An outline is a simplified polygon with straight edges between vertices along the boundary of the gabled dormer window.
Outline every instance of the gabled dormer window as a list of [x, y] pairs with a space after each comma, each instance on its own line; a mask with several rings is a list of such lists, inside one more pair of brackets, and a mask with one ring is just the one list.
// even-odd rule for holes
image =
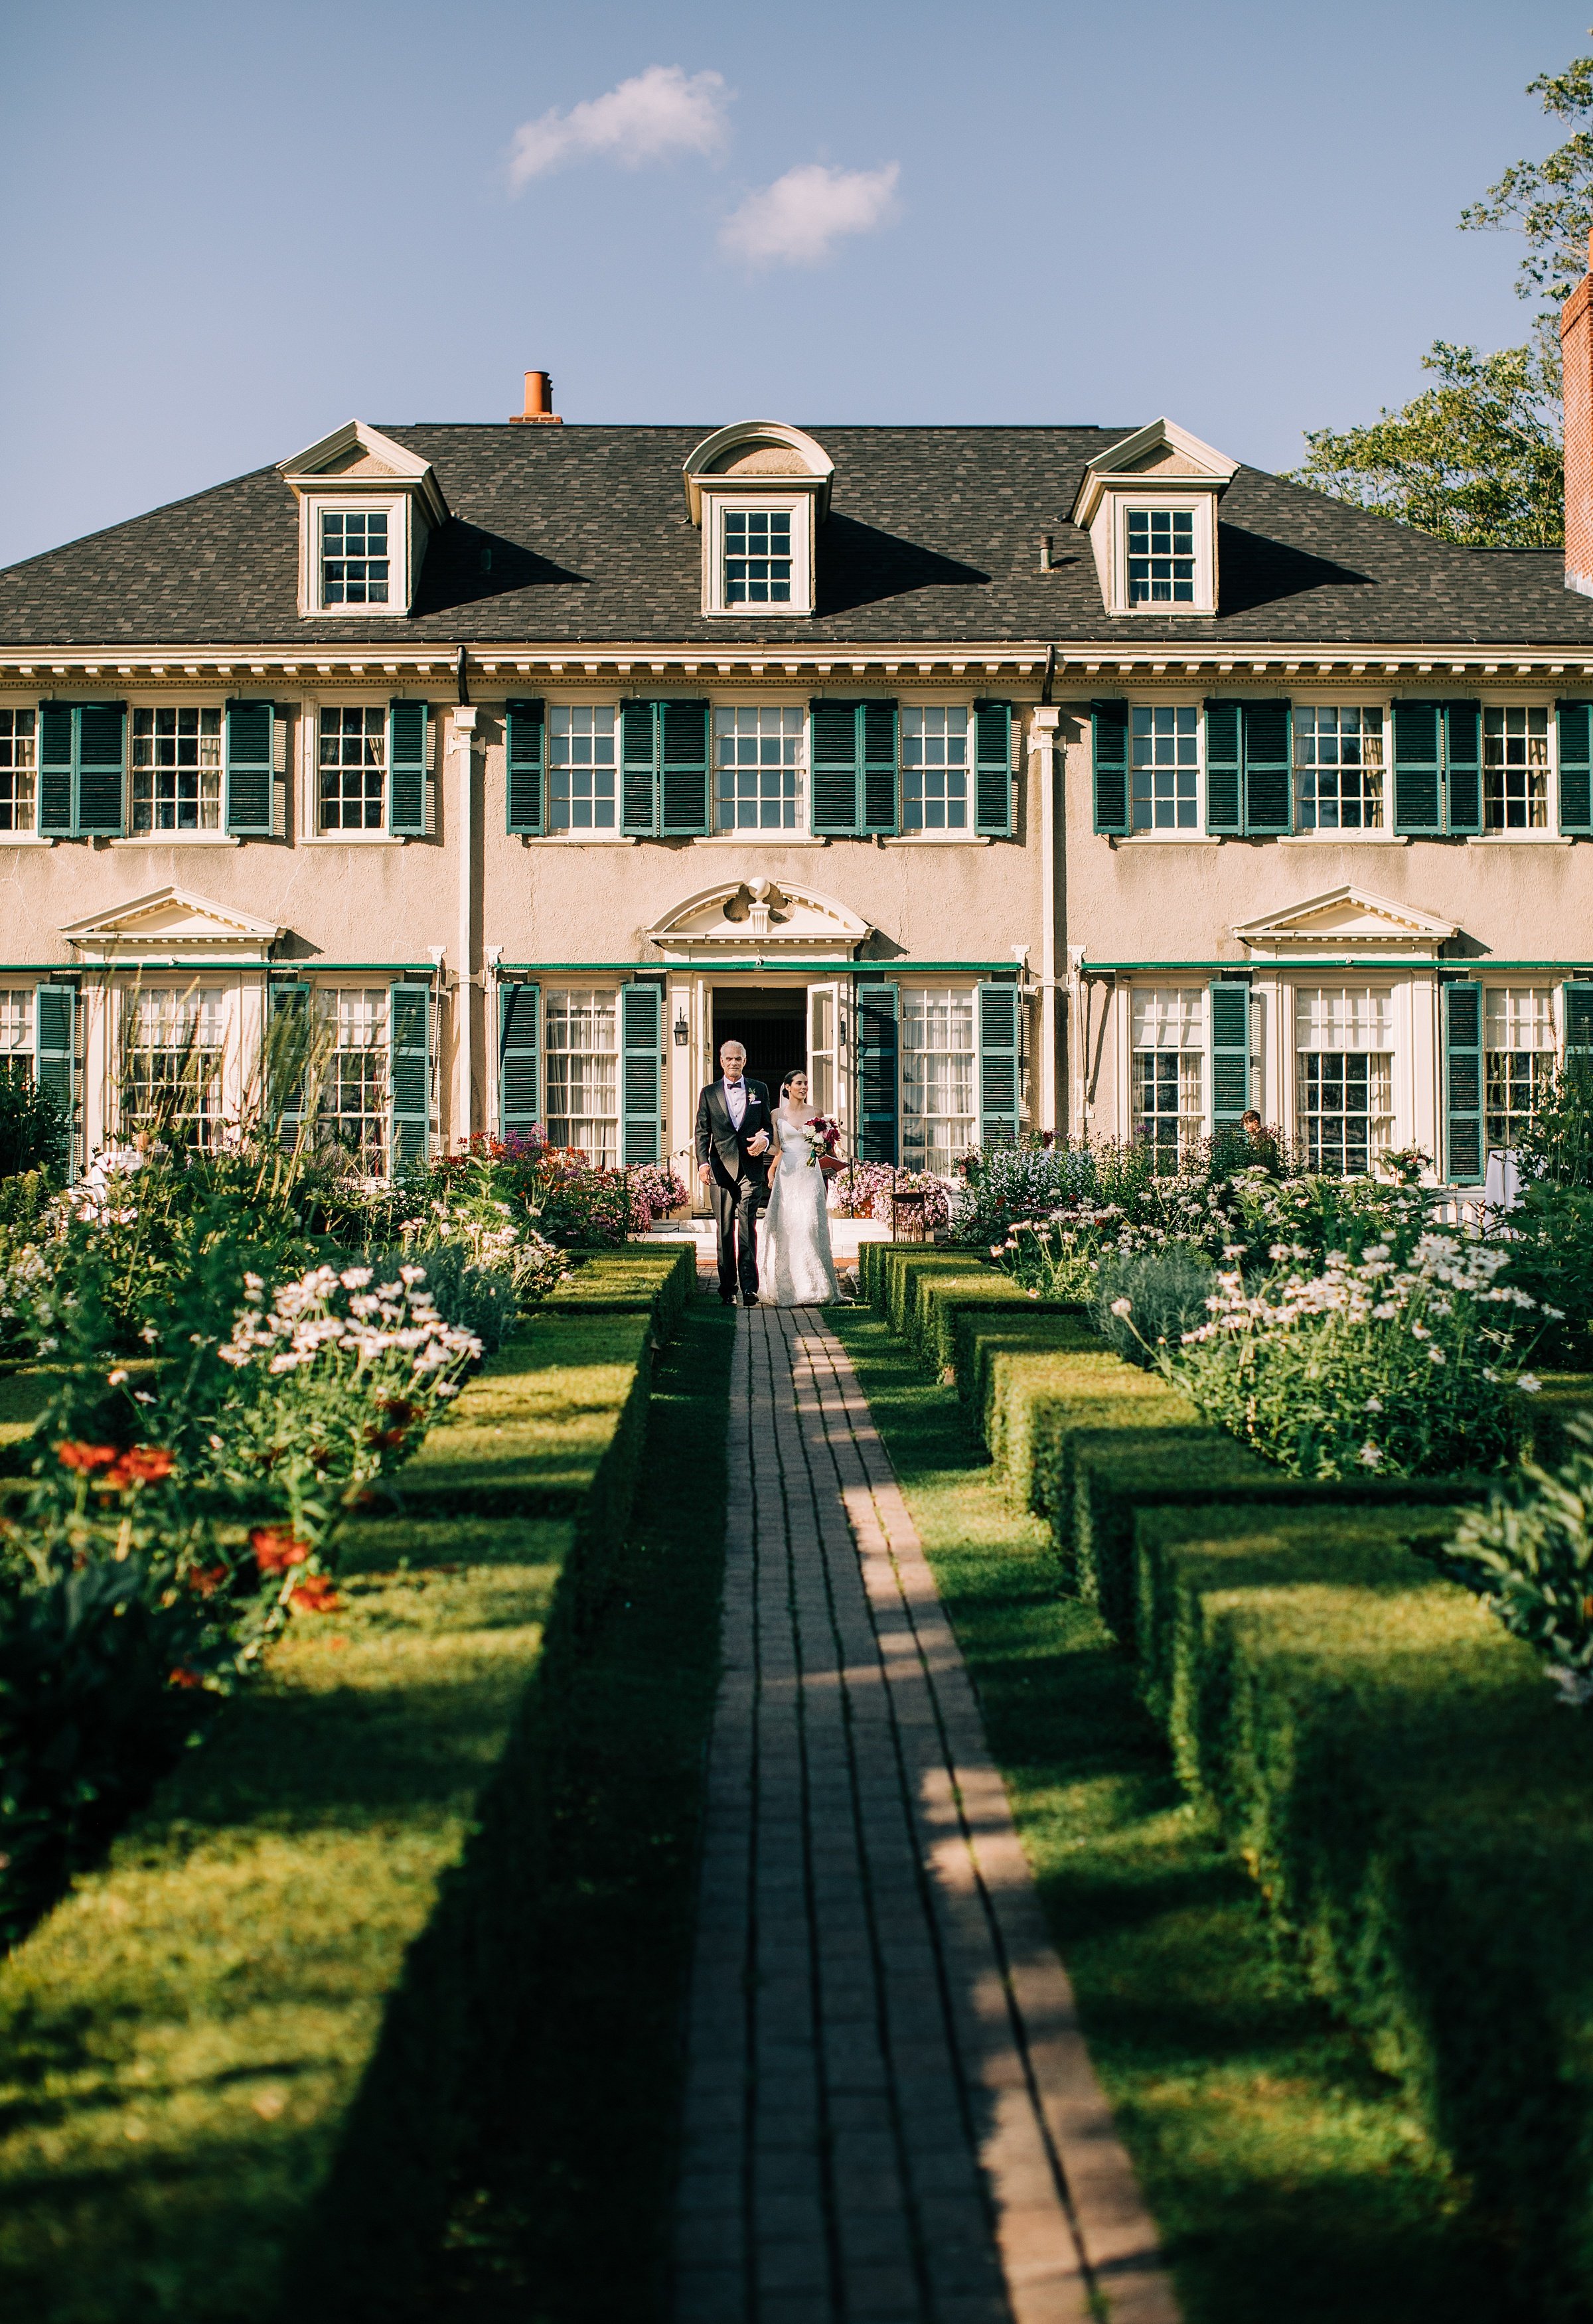
[[406, 614], [412, 610], [430, 535], [448, 516], [447, 507], [431, 464], [363, 422], [354, 421], [279, 466], [279, 474], [300, 504], [300, 613], [378, 618]]
[[1073, 507], [1073, 521], [1090, 534], [1106, 609], [1109, 613], [1154, 616], [1211, 615], [1218, 608], [1217, 505], [1237, 465], [1165, 420], [1159, 420], [1088, 463]]

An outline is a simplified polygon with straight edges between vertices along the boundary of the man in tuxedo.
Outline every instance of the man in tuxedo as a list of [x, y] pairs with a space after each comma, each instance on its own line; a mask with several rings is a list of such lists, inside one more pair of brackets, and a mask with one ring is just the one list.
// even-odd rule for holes
[[699, 1093], [695, 1144], [700, 1182], [710, 1187], [717, 1226], [719, 1296], [726, 1305], [736, 1302], [737, 1285], [746, 1305], [757, 1305], [756, 1215], [766, 1189], [766, 1163], [772, 1138], [772, 1119], [767, 1088], [746, 1078], [746, 1051], [741, 1044], [731, 1040], [720, 1048], [721, 1076]]

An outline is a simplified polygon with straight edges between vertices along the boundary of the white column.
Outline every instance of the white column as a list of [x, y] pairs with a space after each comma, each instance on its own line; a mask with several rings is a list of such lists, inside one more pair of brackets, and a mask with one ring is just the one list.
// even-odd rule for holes
[[473, 1118], [472, 1065], [479, 991], [474, 907], [475, 822], [473, 795], [473, 756], [477, 712], [474, 706], [460, 706], [449, 712], [449, 748], [455, 761], [454, 826], [450, 835], [458, 865], [458, 927], [452, 986], [453, 1062], [449, 1148], [454, 1151], [477, 1125]]
[[116, 1028], [112, 1021], [116, 1002], [114, 983], [110, 974], [89, 973], [83, 977], [79, 1005], [82, 1011], [82, 1076], [79, 1097], [84, 1165], [88, 1164], [105, 1143], [108, 1133], [107, 1103], [112, 1062], [115, 1056]]
[[1031, 773], [1039, 789], [1039, 830], [1042, 867], [1042, 908], [1039, 1129], [1064, 1131], [1068, 1124], [1059, 1117], [1057, 1063], [1058, 866], [1056, 835], [1056, 780], [1055, 756], [1060, 711], [1053, 705], [1042, 705], [1032, 712], [1030, 736]]

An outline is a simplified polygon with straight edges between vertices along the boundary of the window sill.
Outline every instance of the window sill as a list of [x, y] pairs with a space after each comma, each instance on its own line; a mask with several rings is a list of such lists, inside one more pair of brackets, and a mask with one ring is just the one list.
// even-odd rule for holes
[[814, 835], [800, 828], [773, 829], [749, 827], [745, 829], [700, 836], [695, 844], [700, 846], [745, 847], [748, 845], [822, 848], [831, 844], [829, 835]]
[[384, 832], [333, 832], [303, 834], [293, 843], [299, 846], [402, 847], [410, 844], [409, 836], [391, 835]]
[[1288, 845], [1340, 844], [1352, 847], [1389, 846], [1405, 847], [1412, 844], [1408, 836], [1375, 829], [1362, 832], [1320, 830], [1279, 835], [1278, 844]]
[[0, 831], [0, 847], [53, 847], [57, 843], [54, 835], [42, 835], [32, 832]]
[[1519, 833], [1508, 832], [1468, 835], [1466, 844], [1470, 846], [1514, 848], [1526, 846], [1572, 847], [1576, 844], [1575, 837], [1544, 831], [1524, 831]]
[[520, 837], [524, 845], [534, 847], [609, 846], [634, 846], [639, 843], [634, 835], [607, 830], [592, 830], [569, 833], [510, 835]]
[[1143, 832], [1116, 836], [1115, 844], [1120, 847], [1163, 847], [1171, 845], [1219, 846], [1224, 844], [1222, 836], [1190, 831], [1170, 830]]
[[929, 846], [984, 847], [994, 844], [991, 835], [969, 832], [932, 832], [885, 835], [884, 840], [884, 845], [920, 847]]
[[125, 835], [111, 839], [112, 847], [146, 847], [156, 846], [236, 848], [243, 844], [240, 837], [218, 831], [178, 831]]

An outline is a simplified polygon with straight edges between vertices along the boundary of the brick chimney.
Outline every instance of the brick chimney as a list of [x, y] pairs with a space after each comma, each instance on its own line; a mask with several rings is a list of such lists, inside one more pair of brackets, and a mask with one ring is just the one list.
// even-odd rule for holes
[[[1566, 587], [1593, 596], [1593, 274], [1585, 275], [1562, 309], [1561, 323], [1563, 375], [1564, 456], [1564, 580]], [[1589, 235], [1589, 265], [1593, 268], [1593, 234]]]
[[521, 413], [511, 415], [511, 424], [562, 424], [560, 416], [551, 410], [551, 375], [543, 371], [528, 371], [524, 375], [524, 408]]

